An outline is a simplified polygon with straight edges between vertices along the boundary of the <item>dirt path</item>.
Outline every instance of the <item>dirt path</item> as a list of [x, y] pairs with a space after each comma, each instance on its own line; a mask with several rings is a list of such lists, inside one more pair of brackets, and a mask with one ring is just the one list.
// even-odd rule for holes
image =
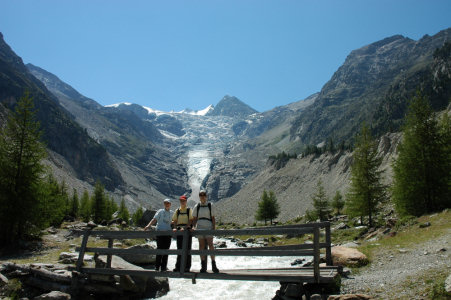
[[426, 285], [425, 281], [428, 280], [428, 274], [444, 271], [451, 275], [451, 229], [448, 229], [446, 233], [438, 238], [427, 242], [418, 244], [411, 248], [382, 249], [373, 259], [373, 262], [369, 267], [363, 268], [356, 274], [349, 275], [349, 278], [342, 280], [342, 293], [365, 293], [379, 299], [429, 299], [424, 293]]

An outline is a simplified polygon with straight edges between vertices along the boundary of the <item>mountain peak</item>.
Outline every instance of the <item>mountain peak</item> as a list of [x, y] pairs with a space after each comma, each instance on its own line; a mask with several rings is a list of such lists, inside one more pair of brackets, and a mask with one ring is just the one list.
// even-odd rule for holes
[[237, 98], [233, 96], [225, 95], [214, 108], [215, 109], [205, 115], [217, 116], [222, 115], [220, 116], [240, 117], [244, 117], [258, 112]]

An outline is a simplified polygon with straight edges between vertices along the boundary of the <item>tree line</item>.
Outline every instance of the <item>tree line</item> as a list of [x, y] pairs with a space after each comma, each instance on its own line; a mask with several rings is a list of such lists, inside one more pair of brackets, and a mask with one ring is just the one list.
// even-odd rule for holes
[[[378, 154], [378, 143], [372, 135], [368, 125], [363, 124], [361, 130], [355, 139], [350, 184], [348, 190], [344, 197], [338, 190], [331, 201], [327, 196], [321, 178], [317, 183], [316, 190], [311, 197], [313, 209], [306, 211], [305, 217], [306, 221], [327, 220], [332, 212], [339, 214], [344, 210], [352, 217], [359, 217], [362, 224], [367, 217], [370, 228], [375, 222], [374, 217], [382, 204], [391, 199], [399, 216], [417, 216], [442, 210], [451, 207], [451, 122], [447, 111], [439, 117], [434, 113], [427, 98], [418, 92], [416, 96], [411, 100], [402, 130], [403, 138], [398, 147], [398, 155], [392, 164], [394, 174], [393, 179], [393, 184], [389, 186], [383, 183], [383, 171], [380, 169], [383, 157]], [[280, 212], [275, 196], [268, 197], [266, 189], [259, 203], [256, 215], [256, 220], [274, 220]], [[275, 204], [268, 205], [269, 197]], [[333, 150], [333, 143], [325, 143], [331, 145]]]
[[[45, 145], [41, 140], [42, 135], [39, 122], [36, 121], [32, 96], [27, 91], [17, 103], [14, 112], [9, 113], [6, 123], [0, 131], [0, 240], [4, 246], [19, 239], [26, 239], [38, 236], [43, 228], [50, 226], [58, 226], [66, 219], [80, 218], [85, 221], [92, 220], [97, 223], [111, 220], [114, 212], [118, 212], [118, 217], [128, 222], [130, 215], [123, 198], [119, 208], [114, 200], [106, 195], [104, 188], [100, 182], [96, 183], [92, 196], [84, 189], [81, 198], [75, 188], [70, 196], [65, 182], [58, 182], [42, 162], [47, 155]], [[133, 215], [135, 221], [142, 217], [143, 209], [139, 208]]]

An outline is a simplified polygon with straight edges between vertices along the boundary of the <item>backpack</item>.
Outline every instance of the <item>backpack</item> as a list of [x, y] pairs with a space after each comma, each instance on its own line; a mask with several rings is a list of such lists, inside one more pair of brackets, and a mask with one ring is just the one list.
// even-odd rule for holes
[[[211, 204], [209, 201], [207, 204], [209, 209], [210, 217], [211, 218], [200, 218], [198, 217], [199, 220], [202, 219], [203, 219], [207, 220], [212, 221], [211, 208]], [[199, 215], [199, 211], [201, 206], [199, 202], [197, 205], [197, 216], [200, 216]]]
[[187, 209], [186, 213], [182, 213], [180, 212], [180, 208], [178, 208], [176, 212], [177, 212], [177, 224], [175, 225], [188, 225], [186, 224], [178, 224], [178, 219], [180, 214], [184, 215], [186, 214], [188, 218], [188, 223], [189, 221], [189, 215], [190, 209], [188, 206]]

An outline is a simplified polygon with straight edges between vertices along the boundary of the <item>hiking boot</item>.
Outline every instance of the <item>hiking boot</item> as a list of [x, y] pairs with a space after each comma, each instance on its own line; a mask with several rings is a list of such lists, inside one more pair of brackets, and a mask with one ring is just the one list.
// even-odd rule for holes
[[219, 269], [217, 268], [215, 260], [213, 260], [211, 261], [212, 265], [212, 271], [215, 273], [219, 273]]
[[180, 268], [177, 268], [177, 267], [173, 269], [173, 272], [180, 272]]
[[201, 266], [200, 273], [205, 273], [207, 270], [207, 262], [206, 260], [202, 260], [201, 262]]

